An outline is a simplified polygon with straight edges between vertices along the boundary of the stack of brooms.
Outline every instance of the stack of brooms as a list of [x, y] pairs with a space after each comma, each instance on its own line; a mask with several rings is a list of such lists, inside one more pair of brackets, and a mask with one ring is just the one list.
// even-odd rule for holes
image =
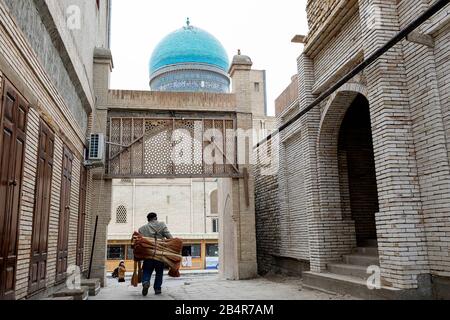
[[142, 261], [150, 259], [156, 260], [165, 263], [170, 268], [169, 272], [169, 276], [177, 278], [180, 277], [180, 270], [182, 259], [182, 253], [183, 243], [181, 239], [176, 239], [162, 240], [143, 237], [140, 233], [135, 232], [132, 239], [132, 247], [134, 251], [134, 272], [131, 283], [136, 288], [142, 281]]

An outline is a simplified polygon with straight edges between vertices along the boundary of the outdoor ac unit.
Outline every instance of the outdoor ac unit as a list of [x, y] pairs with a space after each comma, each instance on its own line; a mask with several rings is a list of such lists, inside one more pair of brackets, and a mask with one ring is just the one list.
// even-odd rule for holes
[[90, 137], [88, 155], [88, 159], [86, 160], [93, 162], [104, 162], [105, 158], [105, 139], [103, 134], [97, 134], [91, 134]]

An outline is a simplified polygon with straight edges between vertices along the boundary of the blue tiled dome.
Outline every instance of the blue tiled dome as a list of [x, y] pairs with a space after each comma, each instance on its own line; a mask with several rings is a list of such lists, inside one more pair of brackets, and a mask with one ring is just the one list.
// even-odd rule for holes
[[216, 67], [227, 73], [229, 67], [229, 61], [227, 53], [221, 43], [211, 34], [199, 28], [188, 25], [166, 36], [156, 47], [151, 58], [149, 66], [151, 75], [163, 68], [179, 64], [190, 64], [195, 63]]

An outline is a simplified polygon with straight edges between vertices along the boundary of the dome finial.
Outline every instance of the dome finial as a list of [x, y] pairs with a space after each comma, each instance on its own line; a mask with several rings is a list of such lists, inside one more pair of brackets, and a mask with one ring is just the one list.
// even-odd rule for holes
[[191, 18], [187, 17], [186, 24], [189, 29], [190, 26], [190, 19]]

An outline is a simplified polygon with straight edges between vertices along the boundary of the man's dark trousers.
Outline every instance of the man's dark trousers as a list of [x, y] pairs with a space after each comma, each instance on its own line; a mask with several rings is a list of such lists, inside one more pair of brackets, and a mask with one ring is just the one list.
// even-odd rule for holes
[[143, 276], [142, 281], [143, 285], [147, 284], [150, 285], [151, 278], [154, 271], [156, 271], [156, 276], [154, 285], [154, 289], [157, 290], [161, 290], [163, 282], [164, 267], [164, 263], [159, 261], [153, 260], [149, 259], [151, 260], [145, 260], [143, 266]]

